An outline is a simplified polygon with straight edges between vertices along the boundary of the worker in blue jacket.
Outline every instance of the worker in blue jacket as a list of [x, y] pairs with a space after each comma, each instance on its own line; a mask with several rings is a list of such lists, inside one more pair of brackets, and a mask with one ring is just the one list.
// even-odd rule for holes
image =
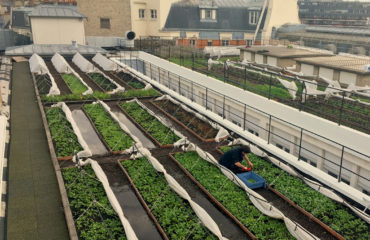
[[[242, 146], [244, 147], [240, 147], [232, 149], [228, 151], [220, 158], [219, 163], [232, 171], [237, 174], [238, 173], [247, 172], [252, 170], [253, 165], [248, 158], [246, 154], [250, 152], [249, 148]], [[248, 161], [249, 166], [247, 167], [240, 163], [244, 160]]]

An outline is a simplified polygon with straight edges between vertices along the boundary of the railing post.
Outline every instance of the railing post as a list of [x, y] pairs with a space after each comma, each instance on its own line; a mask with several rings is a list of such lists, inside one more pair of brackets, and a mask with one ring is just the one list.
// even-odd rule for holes
[[161, 76], [160, 75], [160, 68], [158, 66], [158, 82], [160, 83]]
[[342, 117], [342, 116], [344, 105], [345, 92], [343, 90], [342, 94], [342, 98], [340, 111], [339, 115], [340, 114], [339, 116], [338, 125], [341, 125]]
[[224, 94], [223, 105], [223, 119], [225, 119], [225, 98], [226, 98]]
[[247, 88], [246, 86], [247, 76], [247, 68], [245, 65], [244, 70], [244, 90], [248, 89]]
[[271, 121], [272, 117], [270, 114], [269, 118], [269, 122], [268, 137], [268, 144], [270, 144], [270, 140], [271, 130]]
[[302, 143], [303, 133], [303, 128], [301, 128], [300, 137], [299, 151], [298, 156], [298, 162], [300, 160], [301, 154]]
[[206, 109], [208, 109], [208, 88], [206, 88]]
[[224, 83], [226, 80], [226, 60], [224, 63]]
[[150, 78], [153, 79], [152, 74], [152, 66], [150, 62]]
[[343, 162], [344, 152], [344, 148], [346, 147], [342, 146], [342, 150], [341, 157], [340, 166], [338, 178], [338, 182], [341, 182], [341, 177]]
[[270, 74], [269, 87], [268, 99], [270, 100], [271, 98], [271, 92], [272, 78], [272, 74]]
[[244, 104], [244, 115], [243, 128], [244, 132], [246, 129], [246, 104]]
[[193, 82], [191, 82], [191, 92], [192, 96], [191, 94], [191, 100], [194, 101], [194, 95]]
[[171, 45], [169, 45], [169, 50], [168, 54], [169, 58], [168, 56], [169, 60], [171, 57]]
[[192, 54], [192, 70], [194, 70], [194, 63], [195, 59], [194, 52]]
[[178, 92], [181, 96], [181, 82], [180, 78], [181, 78], [179, 75], [178, 86]]
[[170, 73], [167, 69], [167, 71], [168, 75], [167, 73], [168, 81], [168, 88], [171, 89], [171, 84], [170, 77]]
[[136, 71], [138, 71], [138, 65], [137, 56], [136, 59]]

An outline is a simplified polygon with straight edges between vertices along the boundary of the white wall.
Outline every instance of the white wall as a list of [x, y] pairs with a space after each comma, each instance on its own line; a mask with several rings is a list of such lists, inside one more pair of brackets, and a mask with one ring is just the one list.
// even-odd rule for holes
[[334, 70], [332, 69], [327, 68], [323, 67], [320, 67], [319, 72], [319, 76], [321, 76], [328, 79], [333, 80], [334, 72]]
[[31, 25], [33, 40], [34, 44], [71, 44], [73, 40], [80, 44], [85, 44], [85, 38], [84, 25], [82, 19], [72, 18], [39, 18], [31, 17]]
[[247, 51], [241, 51], [244, 52], [244, 59], [250, 61], [252, 61], [252, 53]]
[[277, 58], [275, 57], [268, 56], [267, 59], [267, 64], [274, 66], [277, 66]]
[[256, 52], [255, 57], [255, 62], [257, 63], [264, 64], [264, 60], [263, 62], [264, 59], [264, 56], [260, 54], [257, 54]]
[[349, 84], [357, 85], [356, 84], [357, 75], [356, 74], [342, 71], [340, 73], [340, 83]]
[[312, 76], [314, 73], [314, 67], [313, 65], [303, 64], [302, 62], [301, 67], [301, 72], [305, 75], [307, 75]]

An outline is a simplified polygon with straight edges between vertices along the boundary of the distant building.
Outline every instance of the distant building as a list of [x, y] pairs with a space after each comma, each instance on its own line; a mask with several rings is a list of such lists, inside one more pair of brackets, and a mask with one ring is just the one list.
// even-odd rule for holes
[[71, 7], [67, 7], [55, 5], [51, 6], [45, 6], [41, 5], [34, 8], [31, 13], [28, 14], [31, 27], [32, 31], [32, 37], [34, 44], [70, 44], [74, 42], [78, 44], [85, 44], [85, 34], [83, 20], [85, 16], [79, 13], [75, 8]]
[[270, 39], [273, 34], [275, 29], [286, 23], [299, 23], [298, 13], [297, 0], [273, 0], [275, 1], [259, 0], [252, 1], [248, 0], [182, 0], [184, 1], [172, 4], [166, 23], [163, 30], [167, 32], [171, 35], [178, 38], [178, 44], [203, 48], [207, 46], [252, 45], [253, 43], [257, 44], [266, 39]]
[[370, 2], [360, 1], [353, 1], [331, 0], [299, 0], [298, 4], [299, 6], [299, 16], [303, 24], [316, 25], [329, 25], [342, 26], [363, 27], [370, 26]]
[[94, 36], [99, 37], [103, 36], [120, 37], [125, 37], [125, 33], [130, 30], [135, 32], [137, 37], [155, 37], [166, 35], [160, 31], [164, 26], [171, 4], [179, 0], [142, 0], [138, 1], [130, 0], [103, 0], [77, 0], [78, 11], [87, 17], [86, 21], [84, 21], [86, 33], [86, 36]]

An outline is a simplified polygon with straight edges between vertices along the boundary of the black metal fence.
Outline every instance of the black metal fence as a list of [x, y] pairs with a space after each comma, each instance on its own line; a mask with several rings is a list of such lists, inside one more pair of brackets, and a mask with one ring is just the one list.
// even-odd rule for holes
[[[131, 61], [121, 59], [121, 62], [126, 62], [131, 67], [139, 71], [140, 64], [134, 64], [138, 61], [143, 62], [145, 66], [147, 76], [165, 86], [194, 102], [195, 102], [216, 113], [223, 118], [228, 120], [241, 127], [241, 131], [247, 131], [252, 132], [251, 128], [255, 129], [254, 134], [260, 136], [264, 134], [268, 144], [273, 144], [279, 146], [276, 142], [289, 144], [294, 149], [284, 149], [294, 155], [300, 160], [307, 161], [308, 155], [314, 156], [315, 159], [320, 159], [322, 163], [321, 167], [332, 176], [337, 178], [339, 182], [344, 182], [350, 185], [351, 174], [355, 175], [364, 182], [363, 186], [369, 186], [370, 182], [369, 176], [365, 174], [362, 175], [345, 166], [344, 165], [345, 158], [349, 156], [356, 157], [370, 161], [370, 156], [362, 153], [325, 137], [281, 119], [259, 109], [253, 107], [236, 99], [226, 96], [207, 87], [185, 78], [141, 59], [138, 60], [134, 54], [130, 54]], [[314, 136], [319, 141], [324, 142], [336, 148], [337, 152], [332, 155], [336, 157], [329, 158], [325, 155], [323, 156], [306, 146], [305, 141]], [[298, 138], [294, 141], [278, 134], [272, 130], [272, 126], [277, 123], [281, 123], [289, 127], [298, 134]], [[253, 119], [249, 118], [249, 112], [257, 112], [269, 120], [266, 128], [256, 123]], [[238, 113], [230, 110], [231, 102], [243, 107], [243, 111]], [[210, 95], [219, 95], [224, 101], [218, 102], [211, 99]], [[196, 87], [199, 91], [193, 91]], [[364, 193], [369, 193], [365, 189]], [[206, 94], [200, 94], [202, 92]]]

